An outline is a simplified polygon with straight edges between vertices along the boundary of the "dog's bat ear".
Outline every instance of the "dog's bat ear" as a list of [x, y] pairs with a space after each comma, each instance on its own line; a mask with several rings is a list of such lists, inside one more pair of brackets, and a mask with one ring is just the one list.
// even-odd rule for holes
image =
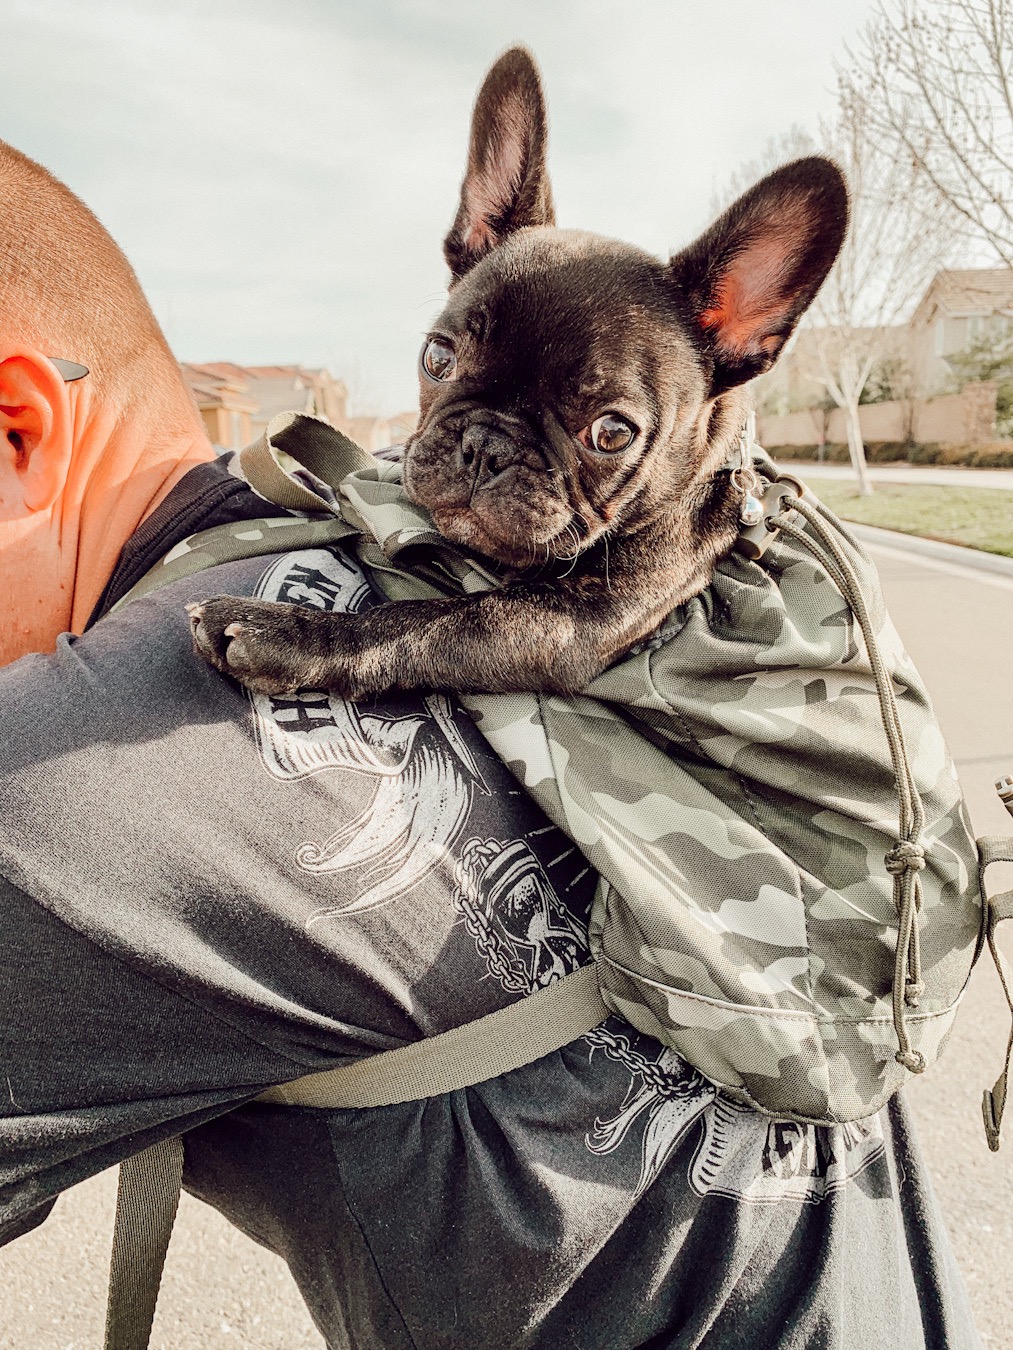
[[555, 224], [555, 216], [545, 162], [547, 127], [545, 108], [537, 66], [527, 49], [515, 47], [503, 54], [491, 68], [478, 95], [472, 121], [468, 159], [457, 216], [444, 244], [444, 254], [455, 282], [508, 235], [526, 226]]
[[831, 160], [811, 156], [781, 167], [746, 192], [694, 244], [671, 260], [668, 269], [690, 311], [689, 318], [694, 337], [713, 364], [712, 395], [741, 383], [770, 368], [837, 258], [848, 224], [848, 193], [842, 173]]

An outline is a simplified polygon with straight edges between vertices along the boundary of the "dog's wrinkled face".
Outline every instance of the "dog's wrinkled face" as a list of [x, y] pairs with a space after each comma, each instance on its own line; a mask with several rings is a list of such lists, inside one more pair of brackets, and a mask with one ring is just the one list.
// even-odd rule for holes
[[510, 566], [521, 569], [584, 550], [611, 528], [632, 528], [659, 498], [679, 493], [705, 468], [696, 451], [696, 424], [710, 385], [701, 360], [680, 324], [661, 263], [633, 247], [577, 232], [535, 227], [510, 237], [463, 278], [425, 343], [420, 360], [422, 422], [406, 453], [405, 480], [409, 495], [429, 510], [442, 534]]
[[453, 276], [449, 301], [424, 343], [420, 359], [421, 419], [405, 451], [405, 486], [445, 536], [516, 570], [589, 551], [606, 533], [630, 533], [665, 516], [677, 527], [680, 512], [701, 511], [705, 487], [721, 466], [743, 422], [742, 384], [771, 365], [836, 257], [847, 221], [847, 195], [839, 170], [823, 158], [804, 159], [773, 173], [739, 199], [695, 244], [665, 263], [634, 247], [581, 232], [556, 229], [545, 160], [546, 118], [537, 69], [524, 49], [512, 49], [493, 66], [477, 98], [458, 214], [443, 247]]

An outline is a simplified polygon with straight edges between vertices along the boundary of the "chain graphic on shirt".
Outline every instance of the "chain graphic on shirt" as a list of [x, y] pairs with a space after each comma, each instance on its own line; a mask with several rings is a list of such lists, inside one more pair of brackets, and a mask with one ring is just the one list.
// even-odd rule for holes
[[633, 1132], [640, 1132], [641, 1169], [636, 1195], [642, 1194], [658, 1176], [670, 1156], [694, 1125], [701, 1131], [687, 1177], [697, 1195], [721, 1194], [749, 1204], [774, 1204], [788, 1199], [816, 1203], [845, 1185], [884, 1153], [885, 1144], [879, 1117], [843, 1125], [821, 1126], [788, 1121], [774, 1121], [720, 1093], [717, 1087], [686, 1063], [675, 1051], [660, 1045], [652, 1054], [645, 1047], [658, 1044], [646, 1037], [615, 1035], [606, 1024], [588, 1035], [632, 1072], [626, 1097], [614, 1116], [597, 1119], [585, 1142], [590, 1151], [603, 1156], [616, 1151]]
[[557, 895], [548, 875], [526, 840], [472, 839], [465, 843], [455, 869], [455, 903], [464, 917], [465, 925], [489, 971], [507, 992], [525, 994], [545, 987], [586, 963], [589, 952], [586, 926], [578, 921]]
[[[486, 790], [480, 771], [457, 727], [449, 700], [440, 694], [413, 701], [399, 714], [396, 702], [386, 702], [381, 713], [322, 691], [304, 691], [283, 697], [251, 693], [259, 755], [268, 772], [278, 779], [295, 780], [339, 769], [363, 775], [371, 789], [365, 809], [322, 841], [307, 841], [296, 849], [295, 860], [300, 869], [316, 875], [354, 869], [359, 885], [352, 901], [318, 910], [308, 922], [375, 909], [413, 890], [427, 873], [442, 862], [467, 820], [475, 789]], [[371, 594], [361, 569], [338, 549], [307, 549], [281, 557], [264, 573], [256, 592], [258, 598], [306, 605], [326, 611], [361, 609]]]

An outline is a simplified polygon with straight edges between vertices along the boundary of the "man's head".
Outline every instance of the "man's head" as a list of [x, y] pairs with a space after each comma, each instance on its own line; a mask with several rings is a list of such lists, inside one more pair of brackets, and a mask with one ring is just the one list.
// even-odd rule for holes
[[[61, 629], [82, 627], [109, 574], [121, 546], [150, 509], [187, 467], [212, 455], [201, 422], [172, 355], [128, 261], [92, 212], [43, 168], [0, 141], [0, 594], [12, 598], [6, 619], [0, 622], [0, 664], [30, 650], [46, 649]], [[53, 359], [85, 365], [89, 374], [71, 381]]]

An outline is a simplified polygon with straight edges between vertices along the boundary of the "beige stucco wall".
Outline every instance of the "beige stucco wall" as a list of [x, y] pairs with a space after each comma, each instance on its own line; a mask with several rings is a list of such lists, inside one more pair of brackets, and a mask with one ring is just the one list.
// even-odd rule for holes
[[[861, 406], [859, 414], [863, 437], [867, 442], [903, 442], [910, 437], [920, 443], [950, 442], [980, 443], [994, 438], [994, 413], [995, 385], [967, 385], [962, 393], [911, 403], [891, 401]], [[824, 415], [817, 411], [803, 411], [777, 416], [758, 417], [758, 432], [761, 442], [767, 445], [814, 445], [818, 443]], [[844, 411], [835, 408], [827, 419], [826, 442], [841, 444], [848, 440]], [[990, 399], [992, 412], [991, 424], [986, 410]]]

